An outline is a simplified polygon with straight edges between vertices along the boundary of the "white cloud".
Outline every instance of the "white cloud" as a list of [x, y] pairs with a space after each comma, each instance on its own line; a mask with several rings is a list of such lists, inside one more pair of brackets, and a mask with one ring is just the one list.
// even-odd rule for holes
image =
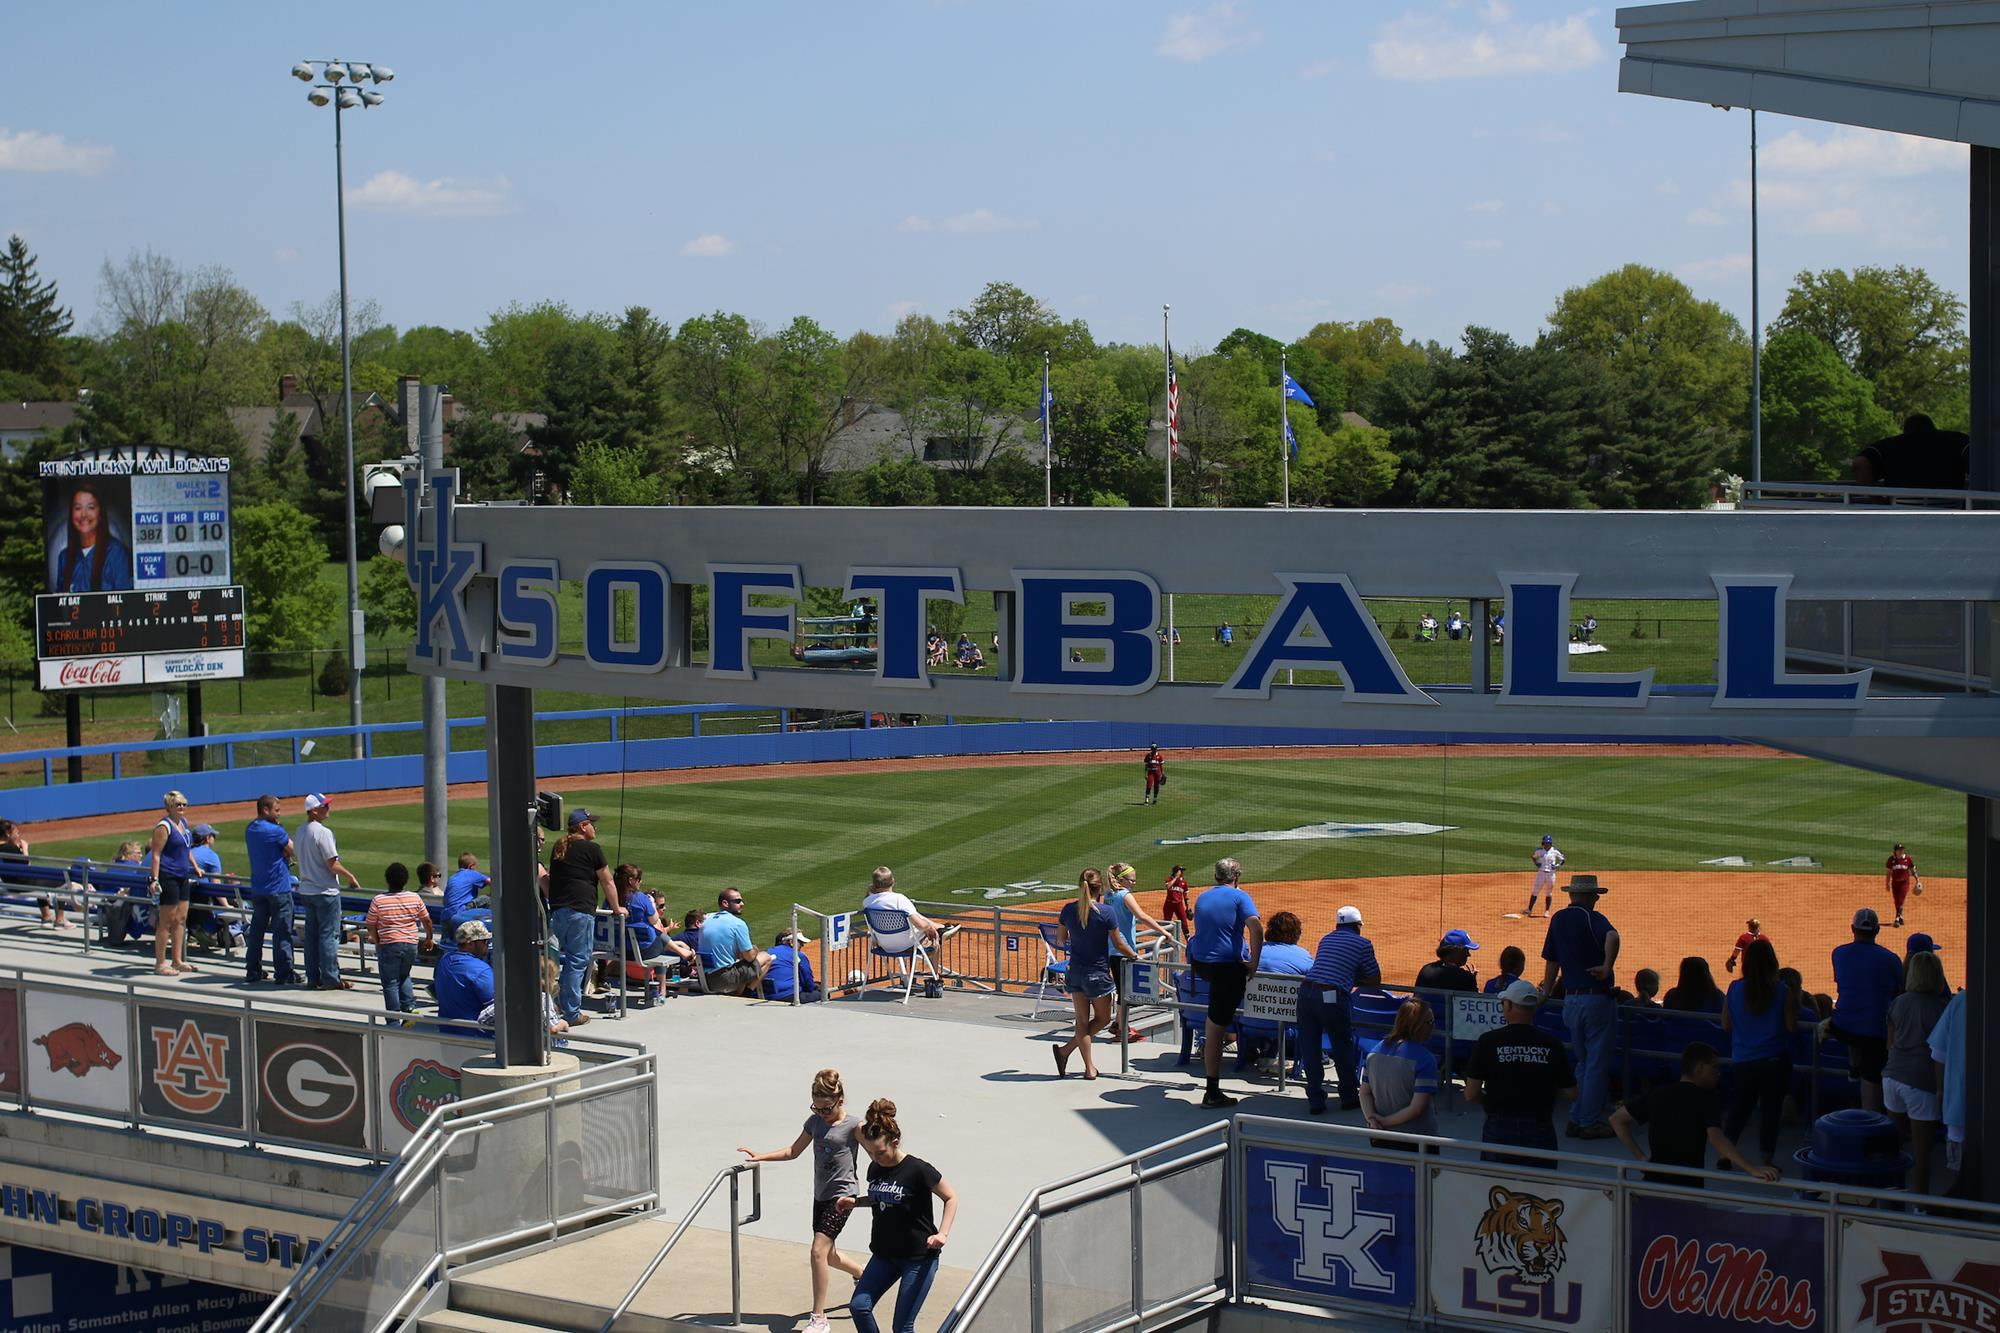
[[1750, 266], [1750, 257], [1746, 251], [1686, 262], [1678, 266], [1677, 272], [1690, 278], [1723, 278], [1748, 273]]
[[1177, 60], [1197, 62], [1231, 49], [1252, 45], [1261, 39], [1261, 32], [1245, 20], [1235, 0], [1225, 0], [1208, 8], [1171, 16], [1155, 48], [1156, 54]]
[[1311, 62], [1301, 67], [1296, 73], [1297, 77], [1307, 80], [1313, 80], [1323, 78], [1337, 71], [1340, 67], [1340, 61], [1330, 58]]
[[110, 147], [69, 142], [62, 134], [27, 130], [12, 132], [0, 126], [0, 169], [32, 172], [93, 174], [107, 165], [114, 155]]
[[1376, 288], [1374, 294], [1377, 299], [1394, 304], [1413, 302], [1426, 298], [1433, 293], [1433, 289], [1428, 286], [1400, 283], [1389, 283]]
[[1504, 211], [1506, 205], [1503, 200], [1493, 199], [1475, 201], [1467, 206], [1467, 211], [1474, 213], [1498, 213]]
[[1967, 144], [1858, 128], [1838, 128], [1823, 139], [1815, 139], [1796, 129], [1759, 148], [1759, 166], [1776, 173], [1819, 176], [1849, 174], [1897, 178], [1943, 171], [1963, 172], [1968, 156]]
[[1801, 224], [1801, 230], [1810, 234], [1831, 235], [1857, 235], [1866, 231], [1866, 216], [1859, 207], [1844, 206], [1825, 209], [1815, 210], [1807, 215]]
[[347, 202], [358, 207], [428, 216], [488, 216], [505, 211], [512, 185], [505, 176], [486, 181], [441, 176], [424, 182], [394, 169], [380, 172], [347, 194]]
[[1412, 15], [1397, 19], [1381, 27], [1370, 49], [1373, 71], [1385, 78], [1416, 81], [1560, 72], [1583, 68], [1601, 59], [1604, 51], [1593, 30], [1594, 9], [1557, 20], [1538, 23], [1518, 23], [1504, 5], [1488, 5], [1483, 22], [1474, 28], [1458, 26], [1437, 15]]
[[912, 214], [897, 225], [897, 230], [916, 233], [939, 232], [955, 234], [975, 234], [1036, 229], [1040, 225], [1037, 220], [1008, 217], [983, 208], [939, 219]]
[[283, 263], [289, 263], [297, 261], [300, 257], [300, 253], [297, 249], [290, 247], [280, 247], [273, 252], [273, 258], [277, 261]]
[[684, 256], [708, 258], [726, 257], [736, 251], [736, 243], [721, 233], [709, 233], [700, 235], [686, 242], [680, 249], [680, 254]]
[[1685, 219], [1686, 224], [1697, 226], [1723, 226], [1727, 220], [1723, 214], [1711, 207], [1704, 206], [1689, 213]]
[[1668, 197], [1677, 196], [1680, 192], [1680, 188], [1677, 182], [1669, 179], [1660, 181], [1654, 188], [1654, 192], [1659, 195]]
[[1464, 241], [1464, 248], [1470, 251], [1485, 252], [1500, 251], [1503, 247], [1503, 242], [1496, 238], [1477, 238]]
[[893, 326], [907, 316], [916, 312], [920, 307], [919, 303], [913, 300], [898, 300], [885, 307], [883, 314], [883, 322]]

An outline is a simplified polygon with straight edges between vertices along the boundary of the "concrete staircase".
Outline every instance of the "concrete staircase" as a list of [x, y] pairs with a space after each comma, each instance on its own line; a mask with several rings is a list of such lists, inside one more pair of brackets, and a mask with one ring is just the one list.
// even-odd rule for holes
[[[419, 1320], [419, 1333], [595, 1333], [672, 1231], [670, 1221], [647, 1220], [604, 1230], [522, 1257], [451, 1277], [444, 1308]], [[670, 1330], [726, 1328], [766, 1333], [789, 1333], [802, 1328], [809, 1313], [809, 1245], [746, 1235], [741, 1238], [743, 1315], [741, 1323], [731, 1323], [728, 1231], [694, 1226], [681, 1238], [668, 1260], [617, 1326], [616, 1333], [666, 1333]], [[932, 1333], [970, 1280], [970, 1270], [941, 1268], [917, 1328]], [[852, 1328], [844, 1308], [852, 1280], [835, 1271], [829, 1285], [829, 1318], [836, 1330]], [[866, 1226], [848, 1229], [856, 1245], [846, 1251], [865, 1261]]]

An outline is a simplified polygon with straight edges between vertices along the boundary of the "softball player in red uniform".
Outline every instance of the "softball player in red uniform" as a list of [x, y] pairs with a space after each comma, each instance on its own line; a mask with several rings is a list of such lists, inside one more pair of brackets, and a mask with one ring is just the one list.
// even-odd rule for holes
[[1145, 789], [1144, 804], [1155, 804], [1165, 781], [1164, 760], [1157, 745], [1151, 745], [1144, 759]]
[[1914, 862], [1902, 843], [1896, 843], [1885, 865], [1886, 872], [1885, 881], [1893, 900], [1895, 912], [1894, 925], [1899, 927], [1904, 924], [1905, 901], [1916, 881]]

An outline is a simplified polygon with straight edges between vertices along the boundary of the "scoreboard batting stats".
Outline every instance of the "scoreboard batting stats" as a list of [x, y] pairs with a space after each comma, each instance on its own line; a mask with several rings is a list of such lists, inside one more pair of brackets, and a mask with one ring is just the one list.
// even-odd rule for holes
[[243, 676], [243, 590], [231, 584], [229, 462], [162, 447], [141, 446], [94, 451], [88, 455], [42, 462], [47, 592], [37, 598], [39, 684], [45, 690], [177, 684]]

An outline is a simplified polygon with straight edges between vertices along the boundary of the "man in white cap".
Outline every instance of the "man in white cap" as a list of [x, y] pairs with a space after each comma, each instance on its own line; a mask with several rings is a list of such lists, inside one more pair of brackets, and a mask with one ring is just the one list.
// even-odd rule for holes
[[293, 835], [298, 865], [297, 897], [306, 917], [304, 937], [305, 972], [309, 985], [321, 990], [352, 989], [352, 983], [340, 977], [338, 955], [342, 921], [340, 885], [342, 880], [358, 891], [359, 881], [343, 864], [330, 826], [331, 798], [314, 792], [303, 799], [306, 818]]
[[1311, 1114], [1325, 1114], [1327, 1107], [1321, 1054], [1323, 1034], [1331, 1039], [1341, 1110], [1360, 1109], [1357, 1056], [1351, 1028], [1351, 992], [1355, 987], [1379, 985], [1380, 969], [1372, 943], [1361, 933], [1363, 918], [1358, 906], [1346, 905], [1338, 909], [1335, 928], [1319, 941], [1313, 965], [1300, 986], [1297, 1017], [1307, 1100]]
[[[1542, 1001], [1542, 992], [1525, 980], [1516, 980], [1501, 992], [1504, 1027], [1488, 1030], [1480, 1036], [1464, 1070], [1464, 1089], [1467, 1101], [1485, 1108], [1482, 1142], [1554, 1150], [1559, 1146], [1551, 1118], [1557, 1097], [1575, 1098], [1577, 1081], [1563, 1044], [1535, 1025], [1535, 1013]], [[1528, 1166], [1549, 1166], [1549, 1162], [1485, 1153], [1483, 1160]]]

